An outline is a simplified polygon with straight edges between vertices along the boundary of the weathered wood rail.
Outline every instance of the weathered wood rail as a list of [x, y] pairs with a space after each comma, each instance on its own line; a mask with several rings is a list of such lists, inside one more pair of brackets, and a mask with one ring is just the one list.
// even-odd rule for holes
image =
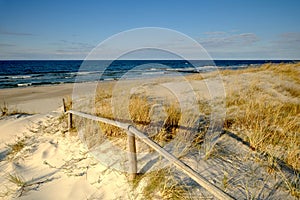
[[68, 111], [64, 111], [68, 114], [68, 126], [70, 130], [73, 126], [72, 119], [72, 115], [74, 115], [88, 119], [105, 123], [118, 127], [122, 129], [126, 130], [128, 138], [128, 147], [129, 151], [128, 155], [129, 165], [129, 169], [130, 179], [134, 179], [137, 173], [137, 161], [136, 152], [135, 137], [138, 137], [142, 141], [148, 145], [173, 164], [179, 169], [190, 177], [213, 195], [219, 199], [235, 199], [229, 195], [219, 188], [208, 181], [202, 176], [195, 171], [190, 167], [183, 162], [178, 159], [163, 148], [140, 131], [130, 124], [119, 122], [105, 118], [100, 117], [72, 110]]

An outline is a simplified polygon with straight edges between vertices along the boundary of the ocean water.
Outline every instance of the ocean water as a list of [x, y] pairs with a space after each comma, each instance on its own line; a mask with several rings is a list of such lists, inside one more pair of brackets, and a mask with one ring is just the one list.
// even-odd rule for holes
[[257, 66], [269, 62], [277, 63], [284, 62], [294, 62], [290, 60], [227, 60], [205, 61], [194, 61], [192, 66], [190, 62], [182, 60], [129, 60], [101, 61], [63, 60], [19, 60], [11, 61], [0, 61], [0, 88], [28, 87], [38, 85], [56, 84], [80, 82], [85, 82], [113, 80], [120, 79], [120, 78], [129, 79], [158, 76], [167, 76], [180, 75], [203, 72], [215, 70], [218, 68], [239, 69], [251, 66]]

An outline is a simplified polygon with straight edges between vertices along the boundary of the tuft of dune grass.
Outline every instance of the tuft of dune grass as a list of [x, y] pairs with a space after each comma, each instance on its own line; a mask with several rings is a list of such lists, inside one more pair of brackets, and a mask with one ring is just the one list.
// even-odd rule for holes
[[[234, 85], [229, 85], [227, 89], [226, 105], [228, 109], [227, 117], [225, 125], [227, 129], [234, 130], [238, 130], [243, 133], [244, 137], [250, 144], [253, 148], [274, 156], [283, 160], [295, 170], [300, 170], [300, 116], [299, 89], [299, 77], [294, 75], [299, 74], [299, 64], [266, 64], [259, 68], [255, 68], [255, 71], [272, 72], [276, 76], [281, 79], [287, 80], [286, 84], [275, 87], [278, 92], [282, 94], [288, 94], [290, 97], [299, 99], [296, 101], [288, 101], [269, 95], [267, 89], [262, 88], [259, 84], [260, 80], [252, 80], [252, 83], [246, 88], [242, 87], [237, 89]], [[231, 90], [230, 87], [235, 87], [235, 90]]]
[[7, 144], [7, 146], [10, 150], [9, 155], [9, 159], [14, 159], [16, 155], [24, 149], [26, 145], [26, 141], [25, 138], [18, 138], [18, 139], [15, 143], [9, 144]]
[[136, 95], [132, 95], [130, 99], [129, 110], [130, 115], [131, 119], [135, 124], [142, 125], [149, 125], [151, 121], [151, 120], [149, 115], [151, 107], [147, 99], [147, 97], [143, 96]]
[[10, 106], [5, 102], [2, 103], [4, 104], [0, 105], [0, 109], [1, 113], [0, 112], [0, 117], [13, 115], [20, 114], [28, 114], [28, 113], [21, 111], [15, 107], [12, 107]]
[[[299, 178], [294, 181], [287, 178], [281, 171], [282, 164], [288, 165], [294, 172], [296, 177], [299, 177], [300, 161], [300, 77], [300, 67], [299, 63], [282, 64], [273, 64], [269, 63], [258, 67], [234, 71], [222, 71], [223, 74], [229, 75], [249, 73], [250, 80], [240, 80], [237, 82], [229, 83], [226, 88], [226, 100], [227, 114], [225, 122], [225, 128], [237, 134], [245, 140], [249, 142], [250, 146], [257, 151], [265, 155], [268, 161], [267, 169], [270, 173], [275, 170], [284, 178], [287, 188], [292, 196], [300, 198], [299, 182]], [[284, 161], [278, 166], [278, 159]], [[241, 83], [251, 83], [245, 86]]]
[[140, 184], [144, 183], [142, 188], [141, 193], [145, 199], [161, 199], [165, 200], [178, 199], [178, 200], [185, 199], [191, 199], [189, 193], [189, 189], [187, 185], [183, 184], [173, 176], [170, 168], [165, 168], [160, 170], [159, 170], [148, 173], [143, 175], [137, 179], [135, 181], [133, 186], [136, 188]]
[[[151, 125], [151, 109], [157, 102], [148, 98], [144, 95], [140, 94], [134, 94], [130, 96], [128, 110], [129, 118], [116, 119], [113, 112], [112, 97], [111, 92], [113, 87], [105, 90], [102, 89], [98, 90], [96, 97], [96, 115], [110, 119], [124, 122], [131, 123], [141, 130], [147, 130], [147, 126]], [[178, 124], [181, 117], [181, 112], [178, 103], [163, 103], [163, 106], [166, 113], [162, 128], [159, 133], [154, 134], [153, 139], [157, 142], [161, 143], [168, 141], [174, 137], [178, 128]], [[107, 124], [99, 122], [99, 125], [104, 135], [110, 137], [125, 137], [127, 132], [117, 127]]]
[[17, 196], [15, 197], [20, 197], [24, 195], [31, 190], [36, 190], [40, 185], [51, 181], [53, 179], [46, 179], [38, 181], [29, 180], [25, 180], [23, 176], [16, 173], [13, 174], [9, 173], [7, 177], [7, 180], [17, 186], [17, 190], [16, 192]]
[[72, 108], [72, 100], [71, 96], [67, 96], [67, 97], [63, 99], [64, 104], [65, 108], [64, 106], [65, 111], [71, 110]]
[[300, 84], [300, 62], [295, 62], [297, 63], [292, 63], [288, 64], [284, 63], [276, 64], [269, 63], [261, 66], [261, 70], [270, 71], [274, 73], [276, 75], [283, 79], [289, 78], [299, 84]]
[[162, 124], [161, 130], [153, 136], [150, 138], [152, 139], [163, 146], [166, 142], [168, 142], [176, 137], [179, 127], [180, 129], [179, 125], [181, 118], [181, 111], [179, 107], [178, 103], [173, 102], [172, 104], [168, 104], [164, 105], [165, 113], [166, 111], [166, 116]]

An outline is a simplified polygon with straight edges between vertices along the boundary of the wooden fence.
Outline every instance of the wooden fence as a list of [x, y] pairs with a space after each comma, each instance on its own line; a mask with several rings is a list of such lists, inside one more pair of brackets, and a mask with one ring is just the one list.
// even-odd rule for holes
[[[126, 123], [119, 122], [105, 118], [100, 117], [72, 110], [70, 110], [65, 112], [68, 114], [68, 126], [70, 130], [73, 126], [72, 117], [74, 115], [88, 119], [105, 123], [124, 129], [127, 133], [128, 140], [129, 156], [128, 158], [129, 162], [129, 174], [131, 179], [135, 179], [137, 172], [137, 161], [136, 152], [135, 137], [139, 138], [142, 141], [148, 145], [169, 161], [174, 165], [180, 170], [186, 174], [213, 195], [219, 199], [235, 199], [229, 195], [219, 188], [208, 181], [202, 176], [195, 171], [183, 162], [178, 159], [173, 155], [168, 152], [163, 148], [140, 131], [131, 125]], [[65, 110], [65, 105], [64, 108]]]

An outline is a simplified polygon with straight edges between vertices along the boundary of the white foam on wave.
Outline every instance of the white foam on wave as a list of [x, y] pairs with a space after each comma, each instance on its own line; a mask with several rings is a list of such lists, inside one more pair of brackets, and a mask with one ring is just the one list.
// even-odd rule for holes
[[21, 83], [17, 84], [18, 87], [22, 87], [31, 86], [33, 84], [31, 83]]
[[208, 71], [215, 70], [218, 68], [215, 66], [211, 66], [210, 65], [206, 66], [196, 67], [196, 70], [199, 71]]
[[30, 75], [18, 75], [16, 76], [12, 76], [9, 78], [16, 79], [27, 79], [33, 77]]
[[85, 75], [94, 74], [103, 73], [103, 71], [84, 71], [80, 72], [72, 72], [69, 74], [74, 75]]
[[142, 75], [158, 75], [165, 74], [165, 72], [161, 71], [159, 72], [143, 72]]

